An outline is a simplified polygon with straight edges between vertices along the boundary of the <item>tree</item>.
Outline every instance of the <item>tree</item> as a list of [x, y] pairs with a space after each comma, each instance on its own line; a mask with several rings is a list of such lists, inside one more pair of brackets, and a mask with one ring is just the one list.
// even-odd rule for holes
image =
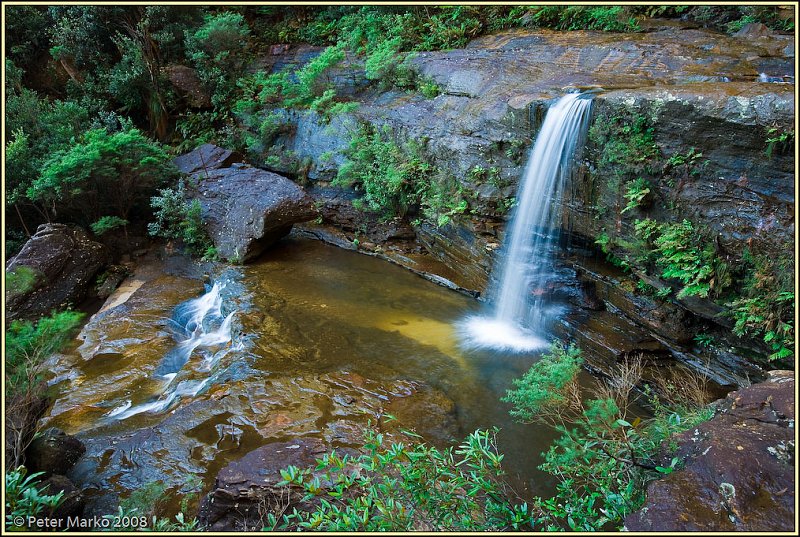
[[53, 217], [61, 210], [77, 210], [92, 223], [110, 212], [124, 220], [128, 220], [133, 207], [141, 201], [146, 201], [159, 184], [175, 172], [174, 167], [169, 163], [170, 157], [159, 144], [147, 138], [138, 130], [126, 124], [120, 132], [110, 132], [105, 129], [93, 129], [86, 132], [81, 141], [68, 150], [60, 152], [48, 161], [41, 174], [27, 190], [27, 197], [45, 205]]
[[186, 30], [185, 44], [187, 56], [197, 69], [198, 75], [211, 94], [212, 103], [218, 108], [225, 106], [236, 89], [235, 80], [243, 66], [245, 57], [243, 53], [247, 45], [250, 30], [242, 15], [231, 11], [225, 11], [214, 15], [207, 15], [204, 20], [204, 24], [194, 31]]

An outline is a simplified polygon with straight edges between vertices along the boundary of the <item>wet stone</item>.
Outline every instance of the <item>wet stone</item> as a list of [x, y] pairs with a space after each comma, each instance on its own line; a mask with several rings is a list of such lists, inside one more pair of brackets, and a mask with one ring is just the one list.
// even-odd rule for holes
[[[625, 518], [625, 527], [631, 531], [747, 531], [780, 532], [793, 530], [795, 494], [794, 427], [794, 380], [792, 371], [771, 372], [767, 381], [731, 393], [718, 403], [716, 417], [676, 437], [679, 447], [674, 456], [684, 459], [686, 466], [648, 485], [646, 503], [642, 509]], [[665, 456], [666, 463], [674, 455]]]

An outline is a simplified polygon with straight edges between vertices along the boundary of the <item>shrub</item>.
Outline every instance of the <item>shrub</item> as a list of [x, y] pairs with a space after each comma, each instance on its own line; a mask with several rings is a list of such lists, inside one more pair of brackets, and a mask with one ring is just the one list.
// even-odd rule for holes
[[794, 285], [790, 274], [794, 273], [791, 258], [773, 259], [766, 255], [755, 255], [746, 249], [743, 259], [743, 264], [746, 268], [746, 276], [743, 281], [741, 292], [739, 297], [726, 304], [731, 309], [729, 314], [735, 321], [733, 331], [737, 336], [752, 335], [759, 335], [773, 349], [769, 360], [787, 359], [794, 355]]
[[25, 466], [20, 466], [6, 473], [5, 484], [5, 500], [6, 522], [5, 526], [7, 531], [23, 531], [27, 529], [26, 525], [22, 527], [16, 525], [12, 522], [20, 516], [27, 523], [28, 517], [35, 517], [43, 513], [47, 514], [58, 506], [63, 500], [63, 491], [53, 494], [44, 494], [38, 487], [39, 482], [38, 478], [44, 474], [43, 472], [36, 473], [26, 476], [27, 472]]
[[5, 346], [6, 374], [6, 388], [10, 393], [31, 390], [39, 380], [39, 369], [41, 362], [52, 354], [59, 351], [73, 336], [85, 314], [72, 311], [63, 311], [43, 317], [36, 322], [16, 320], [11, 323], [6, 331]]
[[104, 216], [90, 225], [92, 230], [97, 235], [102, 235], [107, 232], [118, 228], [127, 226], [130, 223], [126, 220], [115, 216]]
[[596, 7], [580, 6], [548, 6], [544, 7], [534, 8], [530, 22], [532, 26], [548, 27], [560, 30], [594, 30], [620, 32], [634, 32], [640, 29], [638, 23], [635, 18], [627, 14], [624, 7], [618, 6], [600, 6]]
[[414, 140], [397, 142], [388, 124], [378, 128], [368, 124], [362, 124], [352, 137], [349, 148], [345, 151], [346, 160], [340, 168], [334, 184], [341, 186], [355, 186], [365, 192], [360, 201], [368, 210], [380, 213], [387, 218], [395, 216], [403, 217], [420, 213], [440, 226], [446, 224], [455, 215], [464, 213], [469, 208], [469, 203], [461, 186], [457, 179], [431, 163], [424, 155], [422, 142]]
[[663, 268], [662, 277], [667, 278], [677, 278], [686, 285], [678, 293], [678, 298], [695, 295], [707, 297], [713, 283], [715, 257], [713, 246], [700, 247], [695, 230], [691, 222], [686, 219], [679, 223], [660, 225], [659, 234], [655, 239], [654, 243], [658, 257], [656, 263]]
[[433, 170], [432, 166], [422, 159], [416, 146], [409, 146], [406, 151], [393, 140], [391, 128], [387, 125], [377, 129], [363, 124], [352, 138], [349, 147], [345, 152], [347, 160], [340, 168], [334, 184], [345, 186], [359, 185], [364, 191], [363, 200], [369, 210], [379, 212], [388, 217], [396, 215], [404, 216], [412, 206], [420, 203], [423, 190]]
[[157, 236], [170, 240], [177, 240], [182, 242], [193, 254], [213, 257], [213, 245], [203, 225], [202, 218], [202, 208], [199, 200], [195, 199], [190, 201], [187, 197], [183, 180], [180, 180], [176, 188], [167, 188], [159, 190], [159, 195], [151, 198], [151, 204], [154, 211], [155, 222], [148, 223], [148, 231], [151, 236]]
[[644, 179], [640, 177], [635, 180], [629, 181], [626, 185], [627, 188], [624, 197], [628, 202], [625, 208], [621, 210], [621, 214], [641, 206], [643, 202], [650, 192], [650, 183]]
[[645, 116], [633, 114], [628, 117], [620, 115], [598, 117], [593, 123], [589, 130], [589, 138], [593, 145], [600, 149], [597, 161], [598, 175], [612, 175], [618, 177], [630, 177], [649, 172], [655, 167], [653, 163], [660, 157], [660, 151], [655, 141], [655, 132]]
[[284, 486], [303, 489], [306, 501], [314, 502], [315, 508], [285, 514], [267, 513], [267, 530], [358, 531], [408, 531], [422, 527], [434, 531], [490, 531], [532, 529], [528, 504], [513, 505], [507, 498], [508, 488], [503, 482], [502, 457], [496, 450], [494, 432], [480, 430], [473, 433], [457, 448], [437, 449], [418, 442], [412, 444], [396, 443], [388, 447], [383, 445], [383, 435], [368, 431], [365, 435], [365, 453], [351, 457], [330, 453], [317, 460], [316, 469], [287, 468], [281, 471]]
[[70, 208], [83, 213], [94, 221], [111, 208], [116, 212], [115, 216], [127, 220], [133, 207], [147, 198], [152, 190], [174, 170], [170, 164], [170, 157], [158, 143], [147, 138], [137, 129], [127, 126], [123, 131], [111, 133], [104, 129], [93, 129], [86, 132], [81, 142], [74, 144], [72, 148], [54, 155], [45, 166], [40, 177], [27, 190], [28, 197], [53, 208], [53, 212], [58, 212], [59, 208]]
[[194, 31], [185, 30], [185, 46], [187, 56], [197, 69], [198, 76], [210, 92], [212, 104], [219, 109], [224, 109], [234, 94], [236, 87], [236, 77], [243, 67], [245, 56], [245, 50], [250, 32], [248, 25], [241, 14], [231, 11], [223, 11], [216, 14], [206, 16], [202, 25]]
[[239, 80], [238, 85], [244, 90], [244, 97], [233, 106], [239, 114], [252, 113], [259, 104], [269, 104], [292, 108], [310, 108], [316, 101], [316, 107], [320, 108], [319, 99], [323, 98], [330, 102], [333, 97], [331, 82], [325, 78], [326, 72], [344, 59], [344, 48], [340, 45], [328, 47], [297, 71], [288, 69], [272, 74], [259, 72]]
[[177, 134], [179, 135], [175, 152], [179, 154], [193, 149], [203, 144], [216, 141], [218, 128], [224, 119], [224, 114], [217, 111], [190, 111], [179, 116], [176, 120], [175, 129]]
[[793, 129], [783, 130], [778, 127], [773, 126], [766, 129], [766, 138], [765, 142], [767, 146], [765, 150], [765, 155], [771, 159], [777, 148], [777, 154], [785, 154], [794, 147], [795, 133]]
[[694, 426], [702, 420], [710, 418], [712, 413], [705, 409], [704, 382], [698, 381], [694, 399], [681, 399], [681, 407], [668, 408], [653, 396], [655, 416], [652, 420], [632, 419], [630, 407], [633, 389], [641, 382], [642, 365], [640, 360], [633, 359], [619, 366], [611, 381], [597, 386], [594, 399], [583, 398], [577, 376], [582, 360], [578, 349], [554, 342], [549, 353], [531, 367], [523, 378], [514, 382], [515, 387], [502, 400], [513, 404], [512, 415], [524, 421], [554, 425], [561, 435], [544, 455], [546, 461], [539, 467], [558, 478], [557, 493], [552, 499], [536, 498], [533, 503], [537, 524], [548, 530], [572, 529], [578, 531], [593, 531], [607, 529], [612, 525], [619, 525], [625, 516], [640, 506], [644, 499], [644, 484], [660, 475], [670, 472], [680, 462], [676, 457], [666, 466], [660, 466], [660, 443], [672, 434]]
[[6, 467], [17, 468], [23, 461], [24, 453], [35, 432], [36, 423], [45, 407], [41, 406], [43, 389], [41, 378], [43, 361], [54, 353], [60, 351], [73, 336], [83, 317], [83, 313], [64, 311], [40, 319], [36, 322], [16, 320], [11, 322], [5, 333], [5, 396], [7, 417], [6, 422], [6, 452], [9, 456]]
[[575, 400], [577, 396], [570, 391], [576, 388], [574, 380], [583, 362], [580, 350], [573, 346], [565, 347], [559, 342], [554, 342], [550, 349], [549, 353], [544, 354], [536, 364], [521, 378], [513, 381], [515, 389], [509, 391], [502, 401], [515, 406], [509, 413], [514, 417], [522, 421], [529, 422], [535, 421], [538, 416], [559, 412], [564, 405]]
[[365, 59], [365, 74], [367, 79], [379, 81], [381, 88], [388, 89], [393, 86], [400, 87], [409, 87], [413, 85], [416, 76], [414, 71], [409, 67], [408, 62], [413, 56], [408, 53], [400, 52], [402, 40], [399, 36], [382, 42], [368, 52]]

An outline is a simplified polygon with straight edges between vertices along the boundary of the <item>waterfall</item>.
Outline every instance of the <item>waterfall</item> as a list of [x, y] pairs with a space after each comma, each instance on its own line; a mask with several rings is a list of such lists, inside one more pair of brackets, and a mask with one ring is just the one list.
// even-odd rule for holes
[[[106, 415], [105, 417], [120, 420], [145, 412], [160, 412], [166, 410], [178, 399], [185, 396], [194, 397], [204, 389], [211, 379], [210, 372], [219, 360], [231, 350], [232, 335], [231, 330], [234, 312], [224, 315], [222, 292], [226, 284], [217, 281], [201, 296], [181, 303], [175, 309], [170, 322], [176, 344], [163, 358], [153, 374], [163, 382], [163, 388], [153, 399], [148, 402], [133, 406], [129, 399]], [[175, 382], [176, 378], [195, 352], [203, 358], [195, 369], [202, 373], [200, 378], [188, 378]], [[193, 376], [188, 371], [186, 376]]]
[[546, 346], [545, 327], [548, 316], [545, 301], [549, 276], [553, 274], [552, 246], [558, 235], [558, 222], [563, 186], [570, 169], [576, 147], [584, 136], [591, 106], [591, 95], [572, 93], [561, 98], [548, 111], [530, 154], [517, 195], [518, 204], [513, 211], [498, 265], [494, 270], [492, 281], [496, 283], [490, 295], [491, 315], [469, 318], [463, 323], [464, 345], [470, 347], [484, 347], [502, 350], [525, 351]]

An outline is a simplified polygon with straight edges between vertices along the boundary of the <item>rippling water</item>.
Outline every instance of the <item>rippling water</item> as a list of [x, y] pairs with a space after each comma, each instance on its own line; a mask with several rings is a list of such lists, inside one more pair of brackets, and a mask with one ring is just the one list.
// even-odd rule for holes
[[[437, 445], [459, 440], [477, 427], [500, 426], [499, 443], [516, 486], [537, 494], [550, 490], [552, 482], [535, 469], [552, 436], [545, 428], [512, 423], [500, 396], [535, 360], [539, 354], [468, 351], [460, 348], [453, 323], [480, 308], [475, 300], [436, 285], [389, 263], [306, 239], [286, 239], [252, 265], [228, 269], [214, 280], [223, 286], [218, 297], [205, 295], [214, 285], [165, 274], [143, 285], [126, 303], [99, 315], [84, 331], [85, 343], [55, 365], [57, 399], [43, 426], [57, 426], [80, 436], [88, 448], [72, 477], [95, 491], [98, 501], [110, 491], [123, 497], [146, 482], [163, 479], [174, 492], [180, 490], [189, 472], [200, 476], [208, 490], [220, 468], [264, 443], [306, 436], [321, 437], [333, 446], [356, 446], [368, 421], [383, 412], [397, 412], [407, 427], [415, 427]], [[182, 316], [192, 318], [204, 307], [211, 320], [202, 334]], [[214, 339], [195, 346], [198, 338]]]

